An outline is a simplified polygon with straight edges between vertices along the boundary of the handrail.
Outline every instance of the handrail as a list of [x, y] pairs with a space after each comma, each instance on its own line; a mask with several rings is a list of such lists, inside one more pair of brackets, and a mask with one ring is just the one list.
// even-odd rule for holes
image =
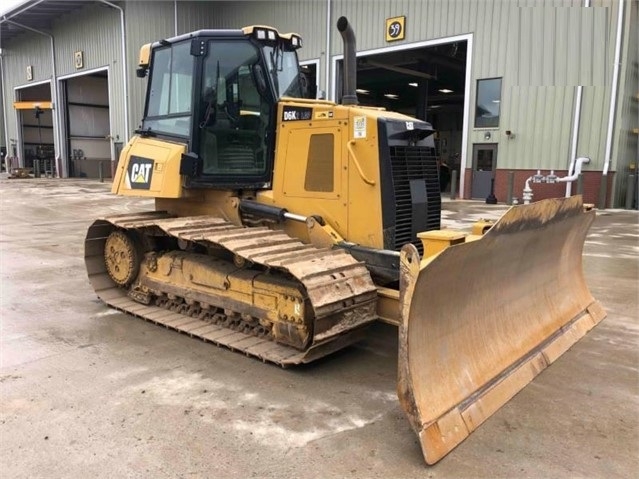
[[373, 180], [368, 179], [364, 173], [357, 159], [353, 150], [353, 145], [355, 145], [355, 140], [351, 140], [347, 143], [347, 147], [351, 157], [357, 169], [360, 176], [365, 183], [373, 186], [377, 183]]

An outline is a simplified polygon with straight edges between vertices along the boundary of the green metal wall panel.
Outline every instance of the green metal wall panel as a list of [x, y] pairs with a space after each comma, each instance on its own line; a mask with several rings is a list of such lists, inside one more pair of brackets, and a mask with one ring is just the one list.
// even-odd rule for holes
[[[63, 16], [54, 22], [52, 32], [55, 38], [56, 46], [56, 66], [58, 76], [77, 73], [96, 68], [115, 65], [121, 63], [120, 30], [120, 16], [117, 10], [102, 4], [97, 4]], [[75, 69], [74, 56], [74, 51], [84, 51], [84, 67], [80, 69]]]
[[604, 165], [606, 134], [610, 95], [610, 89], [603, 86], [586, 86], [583, 90], [583, 94], [581, 120], [577, 151], [577, 156], [587, 156], [591, 158], [591, 162], [588, 166], [588, 170], [602, 170]]
[[[592, 16], [593, 9], [585, 10], [580, 7], [548, 6], [531, 6], [517, 7], [512, 18], [509, 40], [509, 46], [512, 62], [518, 64], [518, 69], [513, 69], [512, 73], [516, 75], [512, 82], [519, 85], [569, 85], [590, 84], [590, 77], [586, 74], [581, 74], [578, 66], [582, 59], [589, 66], [592, 62], [591, 48], [580, 44], [579, 33]], [[600, 22], [605, 20], [605, 16], [597, 15]], [[586, 73], [591, 69], [587, 68]]]
[[128, 1], [123, 4], [125, 11], [125, 25], [127, 44], [126, 54], [128, 65], [129, 97], [129, 121], [130, 129], [134, 130], [141, 121], [143, 113], [143, 108], [147, 79], [136, 78], [136, 70], [139, 59], [140, 47], [145, 44], [174, 36], [174, 4], [170, 1], [156, 2]]
[[613, 143], [613, 154], [614, 168], [617, 172], [613, 197], [613, 205], [624, 206], [626, 202], [626, 194], [628, 186], [628, 175], [633, 173], [636, 182], [639, 164], [639, 3], [629, 2], [624, 24], [625, 32], [625, 51], [623, 55], [622, 68], [616, 121], [618, 125]]
[[320, 80], [320, 89], [325, 89], [324, 82], [326, 74], [324, 57], [326, 49], [326, 2], [305, 0], [296, 2], [286, 1], [217, 1], [213, 2], [181, 1], [177, 3], [177, 27], [180, 34], [200, 29], [235, 29], [250, 25], [268, 25], [278, 29], [281, 33], [294, 32], [302, 36], [305, 47], [298, 51], [300, 61], [308, 60], [321, 59], [319, 76]]
[[322, 1], [246, 1], [184, 2], [180, 1], [177, 5], [177, 16], [178, 32], [183, 33], [200, 29], [215, 29], [220, 28], [235, 29], [250, 25], [268, 25], [278, 29], [282, 33], [295, 32], [301, 35], [305, 41], [304, 47], [300, 52], [300, 59], [317, 59], [324, 50], [325, 36], [326, 3]]
[[[4, 114], [0, 114], [0, 146], [7, 147], [7, 144], [5, 136], [5, 127]], [[4, 99], [2, 95], [0, 95], [0, 110], [5, 114], [4, 103]], [[0, 91], [2, 91], [3, 83], [0, 77]], [[7, 150], [8, 152], [8, 147]]]
[[[356, 30], [359, 51], [402, 45], [462, 34], [473, 33], [473, 56], [470, 103], [474, 105], [476, 80], [482, 78], [503, 77], [501, 123], [490, 139], [500, 144], [499, 168], [536, 168], [564, 170], [568, 168], [576, 86], [584, 85], [577, 154], [589, 156], [594, 160], [588, 169], [603, 169], [605, 148], [605, 134], [610, 95], [618, 0], [592, 0], [592, 8], [583, 8], [583, 0], [485, 0], [477, 1], [455, 0], [331, 0], [330, 55], [342, 54], [341, 38], [334, 25], [339, 17], [346, 14]], [[252, 24], [272, 25], [282, 31], [296, 31], [303, 36], [305, 43], [300, 55], [301, 60], [320, 58], [320, 88], [325, 89], [326, 1], [294, 1], [196, 2], [179, 0], [176, 9], [173, 2], [156, 2], [152, 10], [143, 2], [126, 2], [129, 25], [136, 25], [127, 29], [130, 70], [131, 125], [140, 120], [145, 82], [134, 78], [134, 69], [140, 44], [174, 35], [176, 25], [179, 34], [203, 28], [236, 28]], [[386, 18], [406, 14], [406, 40], [388, 44], [384, 37]], [[470, 127], [468, 155], [474, 142], [484, 142], [482, 130], [475, 131]], [[509, 139], [502, 133], [507, 129], [516, 133], [515, 139]], [[471, 112], [470, 125], [475, 121]]]
[[[14, 38], [11, 42], [3, 43], [4, 57], [3, 56], [4, 67], [5, 95], [4, 104], [7, 109], [7, 131], [8, 139], [18, 139], [17, 119], [13, 105], [15, 98], [15, 87], [27, 86], [45, 80], [50, 80], [52, 76], [51, 71], [51, 47], [49, 38], [32, 32], [26, 32]], [[26, 81], [26, 65], [32, 65], [33, 81]]]
[[[123, 64], [121, 52], [121, 39], [120, 16], [119, 11], [104, 4], [95, 4], [63, 16], [53, 22], [52, 32], [55, 38], [56, 61], [57, 77], [63, 77], [69, 75], [79, 74], [96, 69], [108, 68], [108, 78], [110, 95], [109, 102], [111, 123], [110, 134], [115, 138], [125, 138], [125, 132], [124, 117], [125, 113], [123, 75]], [[83, 68], [76, 68], [74, 53], [81, 50], [83, 57]]]
[[[599, 170], [603, 167], [602, 131], [605, 127], [601, 113], [605, 108], [611, 65], [615, 14], [611, 6], [613, 2], [601, 2], [592, 8], [582, 8], [580, 1], [526, 1], [514, 2], [509, 0], [455, 1], [417, 1], [389, 2], [336, 0], [333, 4], [334, 20], [343, 13], [353, 21], [358, 37], [358, 50], [368, 50], [469, 33], [473, 34], [473, 58], [470, 103], [474, 106], [476, 80], [482, 78], [503, 77], [501, 123], [489, 140], [483, 140], [484, 132], [469, 132], [469, 142], [498, 142], [500, 146], [499, 168], [543, 168], [568, 169], [574, 93], [577, 85], [597, 86], [584, 95], [582, 117], [589, 117], [580, 128], [580, 154], [592, 156]], [[384, 38], [385, 18], [406, 14], [406, 40], [387, 44]], [[332, 54], [341, 54], [341, 43], [334, 39]], [[516, 138], [510, 141], [503, 133], [507, 129], [516, 132]]]
[[[26, 32], [16, 37], [9, 42], [3, 43], [5, 68], [5, 79], [8, 89], [12, 89], [17, 86], [26, 86], [29, 84], [44, 80], [49, 80], [51, 77], [51, 55], [50, 38], [31, 32]], [[27, 65], [32, 65], [33, 80], [29, 82], [26, 78], [26, 69]], [[14, 98], [12, 92], [10, 98]]]
[[[484, 130], [473, 130], [476, 81], [481, 78], [502, 77], [501, 127], [491, 130], [491, 141], [499, 144], [499, 168], [567, 169], [569, 159], [575, 95], [578, 84], [584, 86], [577, 153], [594, 159], [588, 169], [603, 169], [619, 0], [592, 0], [592, 8], [583, 8], [583, 0], [395, 0], [330, 0], [330, 57], [342, 54], [342, 41], [334, 25], [341, 15], [347, 16], [356, 30], [358, 51], [373, 50], [393, 46], [409, 46], [414, 43], [466, 34], [473, 35], [468, 155], [474, 142], [483, 142]], [[236, 1], [120, 2], [125, 7], [129, 90], [129, 123], [134, 127], [141, 119], [146, 81], [134, 77], [140, 45], [153, 41], [203, 28], [237, 28], [252, 24], [271, 24], [282, 32], [295, 31], [301, 34], [305, 42], [300, 59], [320, 59], [320, 89], [327, 89], [325, 82], [327, 64], [326, 51], [327, 38], [326, 25], [327, 2], [322, 0], [272, 1]], [[54, 24], [57, 45], [56, 54], [59, 75], [75, 72], [72, 52], [78, 49], [85, 51], [85, 69], [108, 65], [113, 98], [124, 95], [118, 79], [122, 72], [119, 44], [119, 12], [102, 5], [94, 5], [57, 20]], [[16, 53], [5, 57], [6, 90], [13, 96], [13, 86], [25, 84], [24, 71], [26, 64], [33, 64], [35, 81], [51, 77], [48, 38], [25, 33], [6, 48]], [[611, 172], [629, 162], [616, 159], [631, 156], [636, 147], [636, 136], [616, 132]], [[390, 43], [385, 42], [385, 19], [401, 15], [406, 15], [406, 40]], [[637, 103], [632, 96], [622, 96], [619, 103], [618, 124], [625, 125], [622, 115], [632, 115]], [[112, 101], [117, 130], [123, 122], [120, 101]], [[625, 55], [636, 54], [636, 44], [628, 50], [633, 38], [629, 32], [624, 35]], [[636, 73], [624, 68], [624, 83], [636, 82]], [[636, 2], [626, 0], [627, 10], [636, 16]], [[503, 132], [508, 129], [515, 133], [515, 139], [508, 139]], [[626, 25], [632, 25], [632, 20], [626, 15]]]

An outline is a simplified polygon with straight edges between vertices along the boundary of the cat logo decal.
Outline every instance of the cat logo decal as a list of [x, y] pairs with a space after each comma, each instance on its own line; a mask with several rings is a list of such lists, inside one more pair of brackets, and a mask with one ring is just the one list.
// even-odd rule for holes
[[128, 168], [126, 178], [127, 187], [131, 189], [150, 189], [152, 176], [153, 172], [154, 160], [135, 156], [132, 156]]

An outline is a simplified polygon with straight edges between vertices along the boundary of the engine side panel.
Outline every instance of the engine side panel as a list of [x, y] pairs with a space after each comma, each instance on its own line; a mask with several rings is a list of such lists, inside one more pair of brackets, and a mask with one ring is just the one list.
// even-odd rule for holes
[[123, 150], [121, 154], [113, 184], [112, 193], [125, 196], [131, 196], [161, 198], [179, 198], [183, 196], [182, 176], [180, 174], [180, 166], [182, 154], [186, 152], [186, 145], [172, 142], [137, 136], [133, 138]]

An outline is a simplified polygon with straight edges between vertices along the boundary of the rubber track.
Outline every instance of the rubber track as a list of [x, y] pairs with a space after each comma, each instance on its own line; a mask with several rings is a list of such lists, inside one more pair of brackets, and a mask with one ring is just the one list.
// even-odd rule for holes
[[[360, 338], [361, 326], [375, 319], [376, 289], [365, 266], [343, 250], [335, 250], [304, 244], [282, 232], [263, 228], [248, 228], [236, 226], [219, 217], [203, 216], [174, 218], [164, 212], [147, 212], [113, 216], [96, 221], [89, 229], [85, 245], [85, 260], [90, 281], [99, 297], [110, 306], [171, 328], [283, 366], [308, 362], [342, 348]], [[354, 316], [361, 318], [349, 326], [353, 329], [335, 328], [334, 332], [322, 333], [322, 339], [305, 352], [248, 334], [238, 332], [156, 306], [146, 306], [128, 298], [126, 290], [118, 287], [111, 281], [104, 266], [104, 242], [114, 226], [125, 229], [147, 230], [148, 234], [163, 234], [208, 246], [220, 246], [251, 262], [289, 273], [304, 285], [318, 320], [347, 310], [360, 312]]]

